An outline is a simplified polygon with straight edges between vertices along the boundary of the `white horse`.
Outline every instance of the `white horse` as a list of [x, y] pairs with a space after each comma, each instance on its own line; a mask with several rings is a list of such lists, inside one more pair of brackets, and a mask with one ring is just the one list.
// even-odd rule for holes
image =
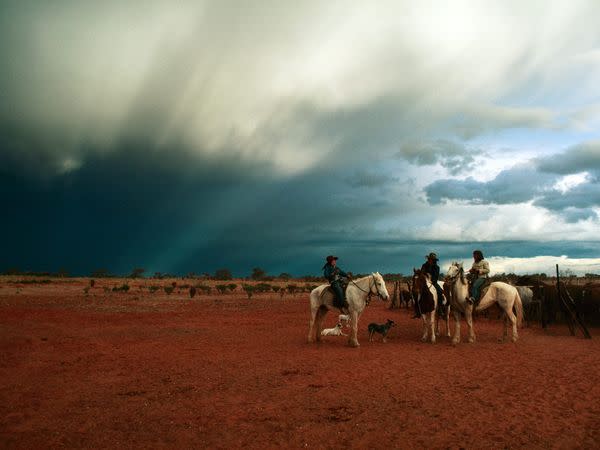
[[[369, 302], [372, 295], [378, 295], [385, 301], [389, 300], [389, 296], [384, 279], [377, 271], [369, 276], [350, 281], [346, 291], [346, 299], [349, 305], [347, 311], [350, 316], [351, 330], [348, 341], [349, 345], [353, 347], [358, 347], [359, 345], [357, 338], [358, 326], [358, 320], [364, 309]], [[329, 284], [324, 284], [312, 290], [310, 294], [311, 317], [310, 321], [308, 337], [308, 342], [320, 341], [323, 319], [329, 310], [338, 309], [333, 306], [334, 294]]]
[[413, 275], [411, 288], [413, 297], [418, 304], [423, 322], [423, 334], [421, 339], [424, 343], [430, 340], [431, 344], [436, 342], [436, 335], [435, 330], [437, 305], [438, 301], [438, 296], [437, 291], [432, 282], [430, 274], [413, 268]]
[[[512, 325], [512, 341], [515, 342], [518, 338], [517, 325], [521, 326], [523, 318], [523, 308], [521, 299], [517, 290], [515, 287], [503, 282], [492, 282], [487, 290], [482, 297], [475, 311], [483, 311], [495, 303], [504, 311], [504, 329], [503, 340], [507, 340], [508, 330], [508, 320]], [[447, 272], [445, 280], [446, 284], [450, 286], [450, 300], [455, 319], [455, 333], [452, 342], [455, 346], [460, 340], [460, 322], [461, 314], [464, 314], [469, 328], [469, 334], [468, 341], [471, 343], [475, 341], [475, 335], [472, 321], [473, 305], [468, 302], [468, 284], [462, 263], [453, 262]], [[516, 317], [513, 311], [513, 306], [516, 311]]]

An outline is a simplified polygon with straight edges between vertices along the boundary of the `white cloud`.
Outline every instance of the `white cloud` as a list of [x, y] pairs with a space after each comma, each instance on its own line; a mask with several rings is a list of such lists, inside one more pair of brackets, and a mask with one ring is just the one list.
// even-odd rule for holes
[[560, 191], [563, 194], [572, 189], [588, 181], [589, 181], [589, 173], [587, 172], [577, 174], [567, 175], [563, 177], [557, 181], [553, 188]]
[[600, 258], [570, 258], [565, 255], [561, 256], [538, 256], [526, 258], [498, 257], [493, 256], [488, 258], [492, 275], [502, 273], [530, 274], [539, 273], [545, 273], [550, 276], [556, 275], [556, 264], [558, 264], [560, 273], [568, 270], [577, 275], [583, 275], [586, 273], [591, 273], [600, 274]]
[[598, 222], [593, 218], [572, 223], [568, 222], [560, 216], [555, 215], [544, 209], [525, 203], [510, 205], [496, 205], [492, 207], [484, 205], [470, 205], [457, 202], [450, 202], [443, 205], [437, 205], [428, 213], [433, 215], [431, 223], [415, 227], [411, 234], [411, 238], [438, 240], [461, 241], [473, 241], [478, 242], [508, 240], [553, 241], [584, 240], [597, 240], [598, 234]]

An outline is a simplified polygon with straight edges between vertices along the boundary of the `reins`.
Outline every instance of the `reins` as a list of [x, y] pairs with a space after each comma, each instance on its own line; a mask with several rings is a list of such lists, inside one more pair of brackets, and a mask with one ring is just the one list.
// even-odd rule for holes
[[[372, 291], [372, 287], [369, 279], [369, 289], [367, 290], [362, 289], [358, 284], [356, 284], [354, 280], [350, 280], [351, 283], [355, 286], [361, 291], [365, 293], [367, 293], [367, 297], [365, 301], [366, 305], [367, 306], [368, 306], [370, 302], [373, 295], [375, 295]], [[374, 275], [371, 275], [369, 278], [373, 277], [373, 283], [375, 287], [377, 292], [377, 296], [381, 298], [382, 297], [377, 286]]]

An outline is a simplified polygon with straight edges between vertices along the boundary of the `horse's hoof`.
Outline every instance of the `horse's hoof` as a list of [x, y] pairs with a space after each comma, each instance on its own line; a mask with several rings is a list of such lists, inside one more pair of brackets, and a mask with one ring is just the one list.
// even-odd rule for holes
[[471, 337], [469, 338], [468, 339], [468, 343], [474, 343], [475, 341], [475, 339]]
[[360, 347], [360, 344], [357, 342], [350, 342], [349, 345], [351, 347], [356, 348]]
[[511, 340], [513, 343], [516, 343], [518, 339], [518, 337], [514, 336], [513, 336]]

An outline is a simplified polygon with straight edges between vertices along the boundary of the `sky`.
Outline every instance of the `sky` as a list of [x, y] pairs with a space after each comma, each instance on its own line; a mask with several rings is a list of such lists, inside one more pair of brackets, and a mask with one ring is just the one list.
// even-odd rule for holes
[[600, 17], [598, 1], [318, 1], [157, 1], [138, 2], [24, 1], [0, 2], [0, 180], [4, 216], [0, 223], [0, 270], [57, 271], [60, 267], [80, 276], [101, 268], [123, 275], [140, 266], [148, 272], [205, 273], [228, 267], [236, 276], [246, 276], [257, 266], [272, 274], [319, 274], [326, 255], [338, 255], [340, 268], [357, 273], [407, 273], [424, 262], [426, 253], [437, 252], [443, 272], [453, 260], [471, 263], [473, 249], [481, 249], [495, 272], [553, 273], [556, 264], [577, 274], [600, 273]]

